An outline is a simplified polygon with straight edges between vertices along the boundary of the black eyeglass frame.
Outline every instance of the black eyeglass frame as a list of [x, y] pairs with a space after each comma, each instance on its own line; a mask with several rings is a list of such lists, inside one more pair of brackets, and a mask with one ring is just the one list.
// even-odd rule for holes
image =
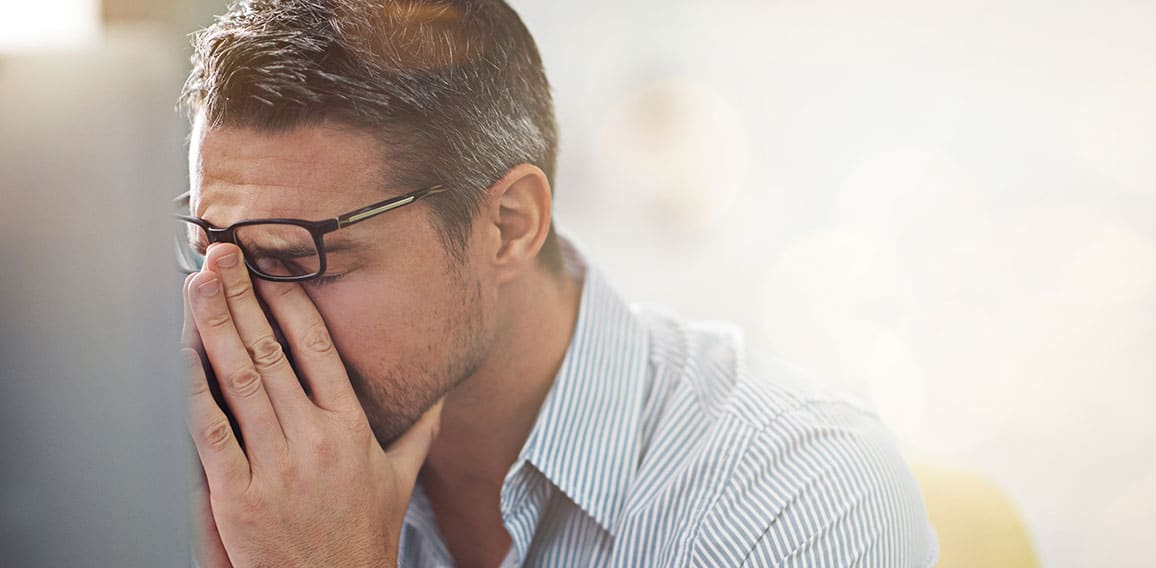
[[[226, 242], [234, 244], [244, 251], [245, 247], [236, 241], [235, 234], [236, 230], [241, 227], [261, 224], [276, 224], [297, 226], [308, 230], [312, 236], [318, 253], [318, 270], [314, 273], [302, 275], [284, 276], [266, 274], [252, 264], [246, 255], [245, 263], [252, 274], [266, 280], [280, 282], [297, 282], [318, 278], [324, 274], [327, 268], [324, 241], [324, 235], [405, 206], [446, 190], [444, 186], [439, 184], [411, 192], [344, 213], [332, 219], [313, 221], [283, 218], [246, 219], [222, 228], [197, 217], [182, 215], [174, 215], [178, 219], [198, 225], [204, 230], [209, 244]], [[179, 207], [186, 206], [191, 194], [186, 192], [174, 199], [174, 204]]]

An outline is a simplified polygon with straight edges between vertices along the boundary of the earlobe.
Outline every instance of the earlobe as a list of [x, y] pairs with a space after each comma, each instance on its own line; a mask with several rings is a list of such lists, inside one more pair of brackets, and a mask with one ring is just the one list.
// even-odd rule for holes
[[494, 259], [499, 283], [508, 282], [517, 278], [534, 264], [549, 232], [552, 202], [550, 186], [545, 174], [538, 167], [528, 164], [522, 164], [513, 168], [491, 188], [495, 200], [493, 212], [501, 241]]

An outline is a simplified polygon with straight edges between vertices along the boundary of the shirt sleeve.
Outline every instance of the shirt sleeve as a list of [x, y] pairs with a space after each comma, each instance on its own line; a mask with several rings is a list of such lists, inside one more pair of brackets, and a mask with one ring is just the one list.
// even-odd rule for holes
[[838, 566], [925, 567], [934, 565], [939, 550], [919, 488], [887, 432], [873, 415], [846, 403], [810, 404], [779, 416], [764, 428], [753, 433], [724, 490], [708, 510], [691, 547], [690, 565], [747, 566], [755, 567]]

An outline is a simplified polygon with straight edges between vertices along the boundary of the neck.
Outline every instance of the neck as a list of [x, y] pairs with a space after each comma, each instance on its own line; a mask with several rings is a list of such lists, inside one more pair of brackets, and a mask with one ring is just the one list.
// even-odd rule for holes
[[524, 278], [505, 287], [500, 294], [498, 313], [505, 314], [492, 348], [475, 373], [460, 384], [446, 398], [438, 437], [431, 448], [420, 477], [435, 509], [450, 510], [469, 503], [496, 510], [501, 485], [532, 429], [540, 408], [554, 381], [572, 337], [580, 303], [581, 275], [570, 273], [560, 276], [536, 268]]

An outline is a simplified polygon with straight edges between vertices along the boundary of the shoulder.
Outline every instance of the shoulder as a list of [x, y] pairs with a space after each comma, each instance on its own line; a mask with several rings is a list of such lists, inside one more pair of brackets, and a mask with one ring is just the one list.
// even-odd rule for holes
[[867, 405], [814, 385], [793, 369], [770, 358], [751, 358], [737, 329], [723, 325], [685, 322], [652, 309], [637, 309], [650, 332], [655, 391], [682, 391], [689, 404], [667, 408], [665, 422], [705, 433], [698, 438], [698, 451], [688, 452], [684, 468], [717, 489], [703, 493], [693, 521], [683, 526], [682, 550], [689, 565], [768, 566], [850, 565], [931, 566], [937, 554], [936, 543], [916, 482], [886, 429]]
[[757, 431], [765, 430], [783, 415], [804, 409], [838, 408], [842, 411], [872, 414], [867, 406], [841, 393], [822, 388], [782, 361], [748, 350], [742, 332], [735, 326], [721, 322], [687, 321], [658, 308], [647, 306], [633, 306], [633, 312], [647, 332], [649, 341], [649, 368], [655, 391], [672, 390], [685, 391], [696, 411], [693, 419], [702, 423], [734, 422], [736, 427]]
[[938, 550], [920, 492], [903, 458], [877, 420], [862, 410], [832, 402], [815, 402], [785, 413], [752, 434], [717, 497], [705, 514], [691, 544], [691, 564], [723, 562], [729, 565], [768, 566], [798, 566], [863, 564], [885, 566], [932, 566]]

